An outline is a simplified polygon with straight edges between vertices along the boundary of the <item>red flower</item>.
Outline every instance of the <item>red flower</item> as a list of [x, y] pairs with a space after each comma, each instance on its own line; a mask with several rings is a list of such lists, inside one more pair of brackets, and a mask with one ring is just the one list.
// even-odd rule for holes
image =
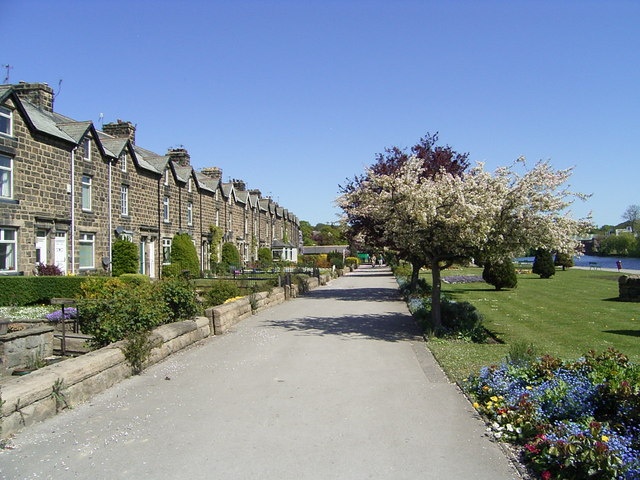
[[543, 471], [541, 475], [541, 478], [544, 480], [550, 480], [552, 477], [552, 475], [550, 471]]

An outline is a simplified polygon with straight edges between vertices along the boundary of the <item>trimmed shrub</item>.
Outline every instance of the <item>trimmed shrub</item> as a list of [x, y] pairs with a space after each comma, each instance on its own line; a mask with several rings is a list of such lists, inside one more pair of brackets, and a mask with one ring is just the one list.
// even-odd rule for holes
[[200, 277], [200, 264], [198, 258], [197, 252], [190, 235], [186, 233], [177, 233], [172, 240], [170, 257], [171, 261], [172, 269], [167, 271], [175, 275], [176, 269], [179, 270], [179, 275], [188, 270], [190, 276], [194, 278]]
[[68, 276], [31, 276], [27, 277], [17, 276], [0, 276], [0, 305], [5, 306], [25, 306], [35, 304], [46, 304], [50, 303], [51, 298], [74, 298], [81, 293], [81, 284], [86, 281], [88, 277]]
[[232, 281], [219, 280], [211, 284], [211, 288], [206, 292], [205, 297], [207, 306], [215, 306], [223, 304], [227, 299], [241, 296], [241, 289]]
[[159, 283], [149, 283], [137, 285], [127, 284], [117, 278], [97, 281], [91, 277], [82, 286], [83, 296], [78, 300], [79, 322], [82, 333], [93, 335], [92, 344], [98, 348], [123, 339], [132, 334], [147, 331], [161, 324], [166, 323], [170, 318], [170, 312], [164, 301]]
[[500, 261], [486, 262], [482, 273], [482, 278], [489, 284], [494, 286], [497, 291], [501, 290], [504, 288], [515, 288], [517, 285], [517, 276], [514, 264], [510, 259], [503, 259]]
[[224, 273], [229, 273], [231, 267], [240, 268], [242, 265], [240, 254], [237, 248], [232, 242], [227, 242], [223, 244], [221, 251], [221, 266]]
[[258, 250], [258, 267], [261, 269], [270, 269], [273, 265], [273, 259], [271, 249], [267, 247], [263, 247]]
[[138, 248], [133, 242], [125, 239], [118, 239], [113, 243], [112, 250], [112, 275], [117, 277], [123, 274], [134, 274], [138, 272], [139, 265]]
[[543, 249], [539, 249], [536, 253], [532, 269], [532, 273], [537, 274], [542, 278], [549, 278], [555, 274], [555, 268], [552, 254], [548, 251]]
[[190, 319], [197, 315], [200, 310], [195, 289], [191, 283], [185, 279], [179, 277], [164, 280], [160, 282], [160, 286], [164, 301], [170, 312], [170, 321], [176, 321]]

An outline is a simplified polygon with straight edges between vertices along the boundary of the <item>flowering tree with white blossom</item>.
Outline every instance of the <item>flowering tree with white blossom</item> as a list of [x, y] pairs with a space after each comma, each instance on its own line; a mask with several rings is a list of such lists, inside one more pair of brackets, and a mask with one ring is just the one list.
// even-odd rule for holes
[[[523, 157], [512, 166], [499, 168], [492, 173], [485, 171], [483, 163], [465, 172], [450, 172], [443, 168], [433, 175], [425, 175], [425, 162], [413, 155], [391, 171], [376, 171], [370, 167], [363, 176], [343, 190], [337, 202], [345, 213], [348, 221], [353, 218], [369, 227], [358, 231], [364, 235], [376, 234], [378, 241], [399, 252], [404, 259], [432, 268], [432, 321], [434, 329], [441, 327], [440, 303], [441, 283], [441, 270], [457, 262], [468, 260], [478, 255], [489, 261], [515, 257], [532, 248], [541, 248], [558, 252], [575, 252], [578, 245], [577, 239], [589, 223], [585, 220], [573, 220], [566, 210], [576, 198], [586, 198], [585, 194], [571, 193], [565, 186], [573, 169], [554, 170], [548, 162], [539, 162], [528, 171]], [[525, 170], [523, 174], [517, 173], [518, 166]]]

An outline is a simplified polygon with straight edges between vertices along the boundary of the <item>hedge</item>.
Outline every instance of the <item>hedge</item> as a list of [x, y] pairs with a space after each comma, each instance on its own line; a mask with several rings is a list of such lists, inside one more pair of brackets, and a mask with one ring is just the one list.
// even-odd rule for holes
[[51, 298], [75, 298], [80, 292], [80, 286], [82, 282], [86, 281], [87, 277], [66, 276], [0, 276], [0, 306], [23, 306], [35, 304], [46, 304], [50, 303]]

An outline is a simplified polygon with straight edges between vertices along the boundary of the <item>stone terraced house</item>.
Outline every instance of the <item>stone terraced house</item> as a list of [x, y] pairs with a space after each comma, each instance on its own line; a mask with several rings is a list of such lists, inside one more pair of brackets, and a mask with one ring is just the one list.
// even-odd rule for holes
[[[119, 238], [126, 238], [139, 246], [139, 272], [154, 278], [161, 276], [162, 266], [169, 263], [172, 237], [177, 233], [189, 233], [196, 247], [203, 271], [210, 270], [211, 252], [219, 252], [222, 242], [234, 242], [247, 266], [256, 261], [258, 248], [270, 247], [277, 258], [295, 261], [300, 243], [299, 219], [258, 190], [248, 190], [241, 179], [223, 183], [221, 169], [212, 167], [194, 170], [187, 149], [175, 148], [163, 155], [145, 149], [135, 144], [135, 125], [122, 120], [104, 125], [100, 131], [91, 121], [77, 121], [55, 112], [53, 90], [46, 83], [21, 83], [13, 85], [0, 85], [0, 274], [32, 275], [39, 263], [56, 265], [66, 274], [109, 273], [112, 242]], [[222, 241], [212, 249], [212, 228], [217, 226], [222, 235]]]

